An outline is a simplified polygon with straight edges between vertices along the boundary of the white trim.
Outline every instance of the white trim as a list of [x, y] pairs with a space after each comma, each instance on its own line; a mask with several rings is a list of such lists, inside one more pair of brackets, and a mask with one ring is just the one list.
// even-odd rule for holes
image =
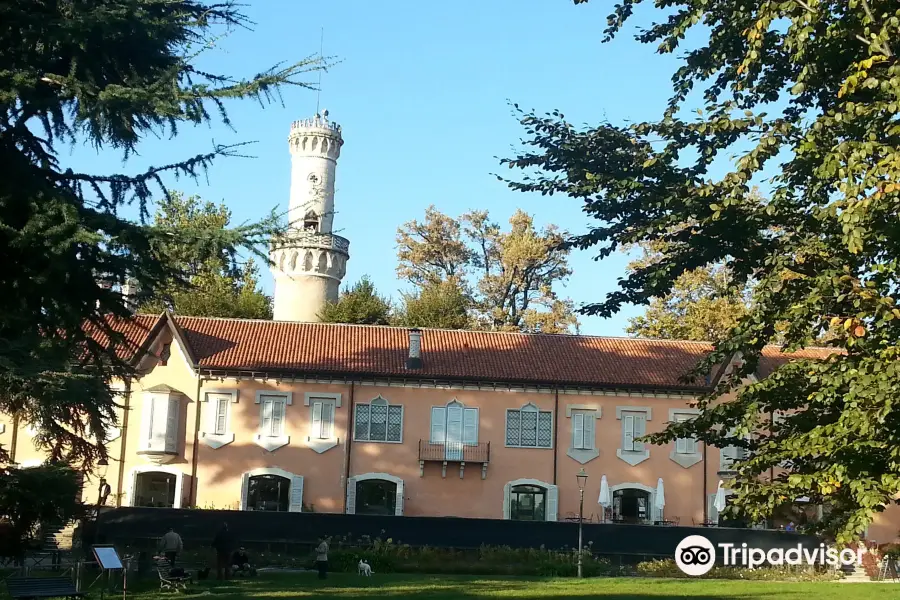
[[18, 469], [27, 469], [39, 467], [46, 463], [41, 459], [30, 459], [15, 464]]
[[[304, 490], [304, 477], [277, 467], [263, 467], [247, 471], [242, 474], [242, 481], [249, 481], [249, 478], [262, 475], [275, 475], [287, 479], [290, 483], [290, 487], [288, 493], [288, 512], [302, 512], [302, 498]], [[248, 486], [242, 485], [240, 504], [240, 510], [245, 511], [249, 510], [248, 505]], [[300, 485], [300, 503], [294, 501], [294, 485]], [[292, 507], [297, 509], [292, 511]]]
[[173, 475], [175, 476], [175, 486], [174, 503], [173, 508], [182, 508], [182, 503], [183, 483], [185, 475], [184, 472], [175, 467], [157, 466], [139, 466], [131, 469], [129, 481], [128, 506], [134, 506], [136, 478], [139, 474], [157, 472]]
[[0, 434], [6, 433], [5, 432], [6, 425], [4, 423], [0, 423]]
[[[505, 447], [511, 448], [528, 449], [554, 449], [554, 415], [552, 410], [544, 410], [533, 403], [529, 402], [518, 408], [509, 408], [505, 409], [504, 436]], [[521, 418], [522, 412], [533, 412], [537, 414], [535, 434], [535, 445], [531, 446], [516, 444], [510, 444], [508, 436], [509, 430], [509, 415], [514, 411], [519, 413], [519, 430], [520, 442], [522, 433]], [[550, 417], [550, 444], [546, 446], [538, 444], [541, 414], [548, 414]]]
[[[310, 407], [309, 414], [309, 421], [306, 440], [306, 446], [320, 454], [338, 445], [340, 441], [337, 431], [337, 409], [341, 407], [341, 394], [327, 393], [306, 393], [304, 397], [304, 405]], [[331, 436], [327, 438], [322, 438], [313, 435], [314, 431], [314, 426], [315, 404], [322, 402], [322, 406], [329, 405], [332, 407], [331, 412]]]
[[632, 466], [635, 466], [649, 459], [650, 455], [649, 443], [643, 442], [643, 450], [636, 451], [630, 450], [626, 450], [622, 447], [626, 422], [623, 417], [625, 413], [644, 413], [644, 417], [645, 423], [652, 420], [652, 408], [639, 406], [616, 406], [616, 418], [623, 421], [622, 427], [620, 431], [620, 439], [619, 446], [616, 451], [617, 457]]
[[388, 481], [395, 484], [396, 488], [397, 501], [395, 503], [395, 516], [402, 516], [404, 507], [402, 500], [405, 493], [405, 485], [403, 479], [387, 473], [379, 473], [374, 472], [353, 476], [348, 479], [347, 494], [347, 509], [346, 514], [356, 514], [356, 484], [361, 481], [374, 480], [381, 480]]
[[324, 393], [306, 392], [304, 395], [304, 406], [310, 406], [311, 399], [330, 399], [335, 401], [336, 408], [341, 408], [342, 404], [341, 399], [343, 394], [339, 393]]
[[[200, 432], [201, 441], [211, 448], [217, 449], [233, 442], [235, 438], [231, 425], [232, 417], [232, 409], [231, 405], [238, 402], [239, 389], [213, 389], [204, 391], [201, 402], [206, 403], [207, 416], [204, 420], [207, 429]], [[225, 424], [225, 434], [218, 434], [214, 433], [216, 429], [217, 411], [218, 405], [214, 406], [210, 401], [210, 395], [225, 396], [231, 396], [226, 415]]]
[[[290, 444], [290, 436], [288, 433], [287, 420], [287, 406], [292, 405], [292, 392], [257, 390], [255, 396], [255, 404], [260, 405], [260, 409], [259, 422], [257, 428], [257, 432], [253, 437], [254, 443], [268, 451], [273, 452], [280, 448]], [[282, 435], [278, 436], [264, 436], [262, 433], [264, 404], [260, 400], [264, 396], [282, 397], [284, 405], [282, 428]]]
[[610, 487], [610, 500], [614, 502], [614, 492], [627, 489], [635, 489], [647, 492], [649, 493], [648, 517], [647, 522], [652, 524], [654, 521], [661, 520], [661, 516], [656, 506], [656, 488], [639, 483], [631, 482], [619, 484]]
[[[686, 469], [691, 467], [696, 464], [700, 463], [703, 459], [698, 440], [693, 438], [695, 452], [691, 453], [677, 453], [677, 440], [672, 440], [673, 447], [669, 455], [670, 460]], [[700, 415], [700, 410], [692, 408], [669, 408], [669, 421], [674, 423], [679, 416]]]
[[523, 485], [529, 485], [544, 488], [546, 491], [545, 521], [554, 522], [558, 520], [558, 486], [539, 480], [526, 478], [514, 480], [505, 484], [504, 489], [504, 497], [502, 513], [504, 521], [511, 519], [510, 512], [511, 491], [513, 487]]
[[[366, 402], [358, 402], [354, 403], [353, 416], [353, 422], [350, 426], [352, 429], [353, 438], [354, 442], [367, 443], [403, 444], [405, 410], [403, 404], [392, 404], [380, 394]], [[399, 407], [401, 411], [400, 422], [400, 440], [386, 440], [360, 439], [357, 437], [356, 426], [357, 424], [356, 419], [359, 406], [368, 406], [370, 411], [373, 404], [382, 404], [388, 407], [388, 413], [386, 417], [389, 419], [390, 407]], [[369, 420], [370, 432], [371, 438], [371, 411]], [[387, 424], [386, 422], [385, 433], [387, 438]]]
[[[570, 404], [566, 406], [566, 417], [571, 419], [570, 426], [569, 446], [566, 455], [581, 464], [585, 464], [600, 456], [599, 446], [596, 441], [596, 423], [602, 416], [602, 407], [597, 404]], [[590, 420], [590, 429], [592, 433], [590, 443], [591, 448], [575, 448], [575, 423], [574, 416], [579, 414], [582, 415], [584, 425]]]

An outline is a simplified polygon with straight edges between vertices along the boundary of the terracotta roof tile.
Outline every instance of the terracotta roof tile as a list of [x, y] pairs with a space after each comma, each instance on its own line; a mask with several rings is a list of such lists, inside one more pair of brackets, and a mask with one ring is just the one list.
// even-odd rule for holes
[[[119, 345], [117, 349], [120, 357], [129, 359], [134, 357], [145, 342], [153, 327], [159, 321], [159, 316], [147, 315], [136, 315], [134, 318], [126, 319], [107, 315], [108, 323], [112, 329], [123, 334], [125, 343]], [[85, 330], [96, 342], [104, 346], [110, 345], [110, 337], [95, 324], [88, 324]]]

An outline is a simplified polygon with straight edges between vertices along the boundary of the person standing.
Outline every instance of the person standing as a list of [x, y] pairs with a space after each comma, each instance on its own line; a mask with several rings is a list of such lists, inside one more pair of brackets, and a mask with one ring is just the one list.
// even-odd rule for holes
[[176, 562], [177, 554], [183, 550], [183, 543], [179, 534], [173, 530], [175, 528], [169, 528], [168, 532], [161, 538], [159, 543], [160, 549], [167, 560], [168, 560], [170, 568], [174, 567]]
[[326, 579], [328, 566], [328, 555], [329, 547], [327, 539], [325, 536], [319, 538], [319, 543], [316, 549], [316, 566], [318, 570], [318, 579]]
[[222, 581], [224, 573], [224, 580], [230, 578], [231, 572], [231, 555], [234, 545], [232, 536], [227, 523], [223, 523], [222, 526], [216, 534], [212, 544], [216, 552], [216, 557], [217, 579]]

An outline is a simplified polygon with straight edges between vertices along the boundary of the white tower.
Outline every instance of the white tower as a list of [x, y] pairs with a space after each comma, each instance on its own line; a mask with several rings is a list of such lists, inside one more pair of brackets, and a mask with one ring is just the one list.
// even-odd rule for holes
[[332, 234], [334, 206], [334, 189], [336, 165], [343, 142], [340, 126], [328, 120], [328, 111], [323, 110], [321, 114], [309, 119], [293, 122], [289, 138], [289, 146], [292, 158], [289, 216], [289, 228], [282, 238], [272, 242], [270, 257], [275, 266], [272, 270], [275, 282], [274, 305], [274, 320], [316, 322], [320, 311], [327, 301], [337, 301], [340, 282], [346, 272], [346, 262], [349, 258], [349, 239]]

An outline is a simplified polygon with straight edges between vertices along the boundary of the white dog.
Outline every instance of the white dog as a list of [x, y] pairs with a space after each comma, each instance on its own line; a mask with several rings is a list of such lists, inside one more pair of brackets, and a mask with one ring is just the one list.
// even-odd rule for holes
[[360, 560], [358, 564], [358, 574], [363, 576], [370, 577], [372, 576], [373, 572], [370, 565], [364, 560]]

